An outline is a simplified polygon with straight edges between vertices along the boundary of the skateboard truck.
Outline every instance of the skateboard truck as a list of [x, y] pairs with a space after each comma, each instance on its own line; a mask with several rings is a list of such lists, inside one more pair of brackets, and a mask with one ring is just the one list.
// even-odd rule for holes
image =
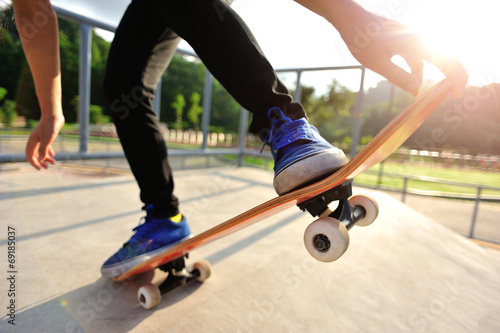
[[[352, 196], [352, 179], [342, 184], [319, 195], [299, 204], [298, 207], [303, 211], [307, 211], [314, 217], [322, 217], [329, 216], [338, 220], [343, 223], [348, 230], [359, 220], [366, 216], [366, 211], [364, 207], [359, 205], [353, 206], [350, 204], [348, 199]], [[338, 201], [338, 207], [332, 212], [328, 205], [334, 201]]]
[[194, 263], [192, 271], [186, 271], [185, 258], [189, 258], [187, 254], [185, 255], [158, 267], [161, 270], [168, 273], [167, 278], [158, 286], [151, 283], [146, 284], [139, 288], [137, 296], [141, 306], [146, 309], [150, 309], [160, 303], [162, 295], [187, 284], [194, 280], [202, 282], [211, 275], [211, 269], [210, 264], [205, 260]]
[[178, 258], [159, 267], [159, 269], [169, 274], [166, 279], [158, 287], [161, 294], [163, 294], [175, 289], [186, 284], [200, 276], [200, 272], [197, 270], [193, 270], [192, 272], [188, 272], [185, 268], [185, 258], [187, 259], [189, 255], [185, 255], [187, 256]]
[[[326, 262], [330, 262], [338, 259], [346, 251], [349, 244], [349, 237], [348, 230], [352, 228], [355, 224], [362, 226], [370, 225], [375, 219], [378, 214], [378, 206], [372, 198], [365, 196], [352, 196], [352, 179], [339, 185], [299, 204], [298, 207], [302, 210], [307, 211], [314, 217], [318, 216], [319, 219], [311, 223], [304, 233], [304, 242], [307, 250], [315, 259]], [[329, 204], [338, 200], [338, 207], [333, 211], [329, 208]]]

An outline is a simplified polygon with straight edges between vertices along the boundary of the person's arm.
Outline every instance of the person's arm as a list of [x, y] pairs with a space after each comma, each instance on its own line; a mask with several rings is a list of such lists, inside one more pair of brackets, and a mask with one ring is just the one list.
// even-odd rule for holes
[[24, 51], [33, 76], [37, 96], [41, 110], [41, 119], [30, 135], [26, 148], [26, 157], [29, 163], [38, 169], [47, 168], [49, 163], [54, 164], [54, 151], [51, 145], [56, 138], [64, 122], [61, 101], [61, 77], [59, 51], [59, 42], [57, 18], [49, 0], [13, 0], [13, 5], [17, 27], [20, 35]]
[[[464, 67], [457, 59], [435, 54], [429, 49], [425, 47], [420, 37], [398, 22], [384, 18], [367, 11], [352, 0], [295, 0], [295, 1], [326, 19], [337, 29], [353, 55], [361, 64], [386, 78], [395, 85], [415, 96], [419, 93], [423, 72], [423, 60], [430, 62], [437, 67], [448, 77], [452, 80], [452, 94], [459, 97], [467, 83], [468, 75]], [[411, 74], [394, 64], [391, 59], [396, 55], [403, 57], [411, 69]]]

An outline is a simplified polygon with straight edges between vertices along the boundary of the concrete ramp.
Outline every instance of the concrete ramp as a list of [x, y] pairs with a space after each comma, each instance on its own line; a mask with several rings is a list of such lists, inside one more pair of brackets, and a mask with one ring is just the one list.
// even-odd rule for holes
[[[500, 258], [383, 193], [355, 189], [355, 193], [368, 193], [378, 201], [380, 212], [378, 220], [369, 227], [354, 227], [350, 232], [351, 243], [347, 253], [337, 262], [325, 264], [316, 261], [307, 254], [302, 241], [304, 229], [313, 218], [297, 209], [290, 209], [192, 252], [190, 262], [203, 258], [212, 262], [213, 276], [202, 284], [195, 283], [166, 295], [159, 307], [147, 312], [137, 304], [135, 293], [138, 286], [150, 280], [158, 281], [164, 273], [156, 272], [122, 284], [100, 278], [99, 266], [127, 240], [141, 216], [137, 187], [131, 175], [105, 175], [64, 168], [41, 172], [27, 170], [0, 173], [0, 254], [4, 275], [0, 282], [1, 332], [367, 332], [500, 332]], [[182, 210], [188, 217], [194, 233], [200, 232], [274, 196], [271, 173], [247, 168], [176, 172], [177, 195], [182, 199]], [[15, 230], [15, 258], [13, 270], [8, 267], [8, 225]], [[10, 303], [15, 305], [14, 321], [8, 316]], [[14, 288], [15, 297], [8, 296], [8, 290]]]

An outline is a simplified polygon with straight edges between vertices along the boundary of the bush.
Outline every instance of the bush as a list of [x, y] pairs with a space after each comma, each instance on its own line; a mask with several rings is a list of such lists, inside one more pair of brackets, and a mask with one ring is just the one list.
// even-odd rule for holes
[[0, 109], [0, 120], [4, 127], [9, 129], [12, 128], [17, 117], [16, 108], [16, 104], [14, 101], [10, 100], [5, 100], [3, 105]]
[[90, 105], [90, 123], [93, 124], [106, 124], [110, 122], [110, 117], [105, 115], [104, 114], [103, 109], [101, 106], [97, 105]]

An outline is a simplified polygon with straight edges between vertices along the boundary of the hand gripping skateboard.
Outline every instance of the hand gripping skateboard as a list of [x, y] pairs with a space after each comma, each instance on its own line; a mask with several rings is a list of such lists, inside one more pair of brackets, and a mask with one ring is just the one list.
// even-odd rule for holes
[[[211, 269], [207, 261], [202, 261], [195, 264], [191, 272], [187, 272], [184, 265], [184, 259], [190, 251], [234, 232], [295, 205], [320, 218], [308, 226], [304, 234], [305, 247], [312, 256], [321, 261], [333, 261], [341, 257], [349, 245], [348, 229], [355, 225], [367, 225], [373, 222], [378, 214], [378, 206], [373, 199], [363, 196], [351, 196], [351, 184], [353, 178], [385, 159], [410, 137], [441, 103], [449, 95], [450, 83], [446, 78], [425, 92], [397, 116], [355, 156], [343, 167], [332, 175], [314, 183], [282, 195], [259, 205], [227, 221], [213, 227], [128, 270], [113, 279], [120, 281], [158, 267], [169, 273], [167, 279], [159, 287], [149, 284], [138, 289], [138, 297], [142, 306], [149, 309], [157, 305], [161, 300], [161, 293], [167, 292], [192, 280], [202, 281], [209, 277]], [[329, 209], [329, 204], [338, 200], [338, 207], [333, 211]]]

